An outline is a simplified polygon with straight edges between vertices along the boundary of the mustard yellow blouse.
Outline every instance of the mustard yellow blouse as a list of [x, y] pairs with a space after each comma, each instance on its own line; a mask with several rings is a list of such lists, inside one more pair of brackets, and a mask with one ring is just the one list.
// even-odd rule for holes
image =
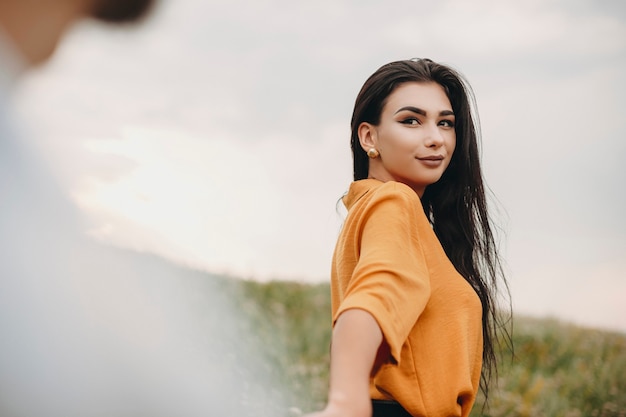
[[348, 214], [336, 246], [332, 263], [331, 286], [333, 324], [344, 310], [356, 308], [369, 312], [377, 321], [390, 348], [391, 357], [372, 378], [370, 390], [373, 399], [394, 399], [415, 417], [437, 417], [468, 416], [475, 400], [479, 385], [482, 362], [482, 310], [480, 300], [472, 288], [456, 270], [447, 257], [424, 212], [418, 196], [412, 189], [401, 183], [367, 179], [353, 182], [343, 201], [348, 209]]

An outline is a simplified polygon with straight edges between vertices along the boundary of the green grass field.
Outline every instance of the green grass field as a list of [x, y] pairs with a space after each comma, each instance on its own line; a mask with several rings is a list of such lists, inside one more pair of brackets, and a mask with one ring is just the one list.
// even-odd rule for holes
[[[550, 319], [534, 319], [515, 316], [512, 336], [515, 350], [514, 358], [509, 351], [502, 352], [499, 383], [491, 389], [489, 407], [483, 410], [480, 397], [471, 416], [496, 417], [603, 417], [626, 416], [626, 335], [578, 327]], [[326, 399], [329, 360], [330, 324], [330, 309], [329, 288], [327, 284], [309, 285], [290, 282], [276, 282], [262, 283], [236, 280], [229, 286], [239, 301], [238, 305], [244, 313], [242, 323], [265, 351], [266, 365], [270, 370], [275, 384], [289, 389], [285, 401], [288, 405], [304, 412], [322, 408]]]

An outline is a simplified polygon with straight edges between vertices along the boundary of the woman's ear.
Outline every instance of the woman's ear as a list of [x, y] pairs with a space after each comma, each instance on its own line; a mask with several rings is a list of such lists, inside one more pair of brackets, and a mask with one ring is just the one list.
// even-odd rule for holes
[[377, 149], [376, 126], [373, 125], [367, 122], [362, 122], [358, 128], [358, 135], [360, 144], [364, 151], [366, 152], [372, 148]]

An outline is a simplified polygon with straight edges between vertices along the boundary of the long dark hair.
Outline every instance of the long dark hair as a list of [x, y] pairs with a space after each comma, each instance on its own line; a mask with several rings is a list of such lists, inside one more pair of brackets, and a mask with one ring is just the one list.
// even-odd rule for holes
[[510, 334], [497, 310], [498, 282], [502, 280], [508, 296], [508, 288], [499, 257], [488, 213], [485, 188], [480, 163], [478, 144], [480, 131], [473, 93], [469, 84], [459, 73], [451, 68], [428, 59], [415, 59], [392, 62], [381, 67], [366, 81], [357, 97], [351, 122], [351, 143], [354, 167], [354, 180], [368, 178], [369, 158], [359, 143], [358, 128], [362, 122], [379, 125], [382, 111], [389, 95], [400, 85], [407, 82], [435, 82], [443, 87], [451, 103], [455, 117], [456, 148], [449, 165], [439, 181], [427, 187], [421, 199], [423, 207], [446, 254], [457, 270], [475, 290], [482, 303], [483, 337], [483, 365], [481, 377], [481, 388], [487, 400], [490, 382], [494, 374], [497, 378], [496, 344], [498, 330], [502, 330], [510, 342]]

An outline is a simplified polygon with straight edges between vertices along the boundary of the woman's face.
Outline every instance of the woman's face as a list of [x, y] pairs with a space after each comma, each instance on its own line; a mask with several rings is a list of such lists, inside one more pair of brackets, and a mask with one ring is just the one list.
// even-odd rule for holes
[[362, 123], [358, 130], [362, 146], [366, 152], [372, 147], [378, 150], [380, 157], [370, 160], [369, 177], [385, 181], [393, 180], [404, 183], [409, 186], [422, 196], [426, 187], [439, 180], [449, 164], [456, 145], [455, 118], [450, 102], [444, 90], [439, 84], [432, 82], [408, 82], [399, 86], [389, 95], [382, 111], [379, 124]]

